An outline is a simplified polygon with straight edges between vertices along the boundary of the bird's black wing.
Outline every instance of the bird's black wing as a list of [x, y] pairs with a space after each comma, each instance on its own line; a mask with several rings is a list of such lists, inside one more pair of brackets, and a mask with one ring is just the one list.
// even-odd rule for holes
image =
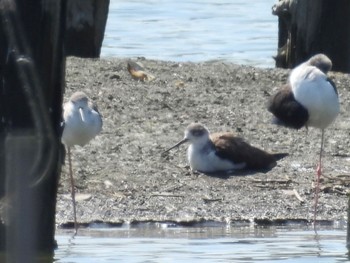
[[268, 109], [278, 120], [277, 124], [280, 124], [290, 128], [299, 129], [303, 127], [308, 122], [309, 116], [307, 109], [303, 106], [297, 101], [296, 101], [292, 91], [290, 85], [285, 85], [282, 89], [278, 91], [275, 95], [271, 97], [268, 103]]

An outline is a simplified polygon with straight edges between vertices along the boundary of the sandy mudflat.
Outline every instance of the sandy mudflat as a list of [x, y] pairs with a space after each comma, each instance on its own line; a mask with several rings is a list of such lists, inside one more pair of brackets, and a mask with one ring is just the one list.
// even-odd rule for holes
[[[66, 98], [78, 90], [85, 91], [97, 104], [104, 120], [103, 132], [84, 148], [77, 147], [73, 151], [74, 168], [79, 202], [77, 208], [79, 222], [85, 223], [97, 221], [118, 223], [141, 221], [161, 221], [194, 222], [209, 220], [229, 222], [234, 221], [278, 222], [282, 220], [312, 220], [314, 197], [314, 178], [320, 143], [320, 130], [310, 128], [308, 132], [304, 129], [298, 131], [276, 126], [271, 123], [271, 115], [266, 109], [266, 101], [287, 79], [289, 71], [278, 69], [262, 69], [221, 62], [187, 63], [141, 60], [145, 68], [157, 78], [149, 83], [133, 80], [126, 69], [127, 59], [96, 60], [69, 58], [67, 62], [66, 86]], [[203, 122], [212, 132], [223, 131], [232, 131], [254, 145], [271, 152], [288, 152], [289, 156], [279, 161], [277, 166], [267, 173], [252, 171], [244, 173], [240, 172], [225, 178], [191, 173], [186, 160], [186, 147], [182, 146], [165, 157], [161, 157], [161, 152], [181, 139], [186, 126], [193, 121]], [[348, 75], [333, 72], [329, 74], [337, 85], [341, 101], [341, 114], [333, 125], [327, 130], [324, 158], [324, 178], [320, 195], [318, 218], [324, 220], [342, 220], [346, 218], [347, 198], [346, 193], [350, 184], [350, 125], [349, 121], [350, 81]], [[60, 184], [57, 209], [57, 222], [61, 224], [73, 221], [67, 166], [63, 168]]]

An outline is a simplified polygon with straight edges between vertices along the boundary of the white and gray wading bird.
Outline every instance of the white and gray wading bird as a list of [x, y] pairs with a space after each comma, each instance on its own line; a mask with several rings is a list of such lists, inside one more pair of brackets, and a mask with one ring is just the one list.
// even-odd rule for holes
[[322, 172], [322, 156], [324, 141], [324, 131], [336, 118], [339, 113], [340, 109], [338, 94], [335, 84], [326, 75], [332, 66], [331, 60], [326, 56], [322, 54], [317, 54], [305, 62], [293, 69], [289, 77], [289, 82], [269, 100], [268, 110], [277, 118], [277, 123], [291, 128], [298, 129], [305, 127], [313, 127], [321, 129], [321, 142], [318, 166], [317, 165], [314, 216], [314, 222], [316, 221], [316, 217], [318, 200], [320, 179]]
[[67, 150], [69, 165], [69, 171], [71, 183], [71, 191], [73, 204], [75, 233], [77, 233], [78, 228], [76, 216], [76, 209], [75, 194], [74, 181], [72, 169], [71, 154], [71, 148], [75, 145], [83, 146], [86, 144], [98, 134], [99, 134], [102, 129], [102, 119], [100, 114], [97, 109], [89, 99], [84, 92], [75, 92], [70, 98], [70, 100], [64, 104], [64, 112], [63, 116], [64, 120], [64, 125], [62, 137], [62, 143], [66, 146]]
[[165, 153], [176, 147], [177, 147], [184, 143], [189, 142], [190, 144], [187, 151], [187, 157], [192, 171], [196, 171], [205, 173], [228, 172], [245, 169], [250, 170], [268, 170], [273, 168], [277, 164], [276, 161], [288, 155], [284, 153], [278, 154], [271, 154], [252, 146], [239, 137], [235, 137], [233, 133], [227, 132], [210, 134], [208, 129], [204, 125], [197, 123], [192, 123], [186, 128], [185, 132], [184, 139], [179, 142], [164, 152]]

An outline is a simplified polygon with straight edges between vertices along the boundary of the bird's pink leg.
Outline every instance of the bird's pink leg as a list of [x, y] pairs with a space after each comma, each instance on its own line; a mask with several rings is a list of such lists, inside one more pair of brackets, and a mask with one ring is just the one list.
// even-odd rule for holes
[[71, 193], [73, 206], [74, 220], [75, 235], [76, 235], [78, 231], [78, 227], [76, 213], [76, 206], [75, 193], [74, 182], [73, 173], [71, 157], [71, 152], [70, 147], [67, 147], [68, 155], [69, 165], [69, 169], [71, 185]]
[[318, 200], [320, 188], [320, 179], [322, 172], [321, 167], [321, 163], [319, 162], [317, 167], [316, 170], [316, 184], [315, 189], [314, 206], [314, 226], [316, 222], [317, 212]]
[[314, 226], [315, 228], [317, 213], [317, 209], [319, 196], [320, 188], [320, 180], [322, 173], [322, 155], [323, 151], [324, 135], [324, 129], [322, 129], [321, 142], [320, 153], [319, 157], [319, 161], [318, 165], [316, 169], [316, 180], [314, 206]]

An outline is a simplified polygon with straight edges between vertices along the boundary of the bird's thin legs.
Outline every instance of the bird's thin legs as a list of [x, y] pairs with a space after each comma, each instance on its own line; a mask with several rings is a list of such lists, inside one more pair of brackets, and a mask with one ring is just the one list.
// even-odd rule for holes
[[320, 149], [319, 160], [318, 165], [316, 171], [316, 180], [315, 193], [314, 212], [314, 228], [316, 223], [317, 211], [318, 201], [320, 189], [320, 180], [322, 173], [322, 156], [323, 152], [324, 136], [324, 129], [322, 129], [321, 138], [321, 144]]
[[76, 206], [75, 193], [73, 173], [71, 157], [71, 151], [70, 147], [67, 147], [68, 154], [69, 166], [69, 170], [71, 185], [71, 193], [73, 206], [74, 220], [75, 235], [77, 234], [78, 230], [77, 218], [76, 213]]

